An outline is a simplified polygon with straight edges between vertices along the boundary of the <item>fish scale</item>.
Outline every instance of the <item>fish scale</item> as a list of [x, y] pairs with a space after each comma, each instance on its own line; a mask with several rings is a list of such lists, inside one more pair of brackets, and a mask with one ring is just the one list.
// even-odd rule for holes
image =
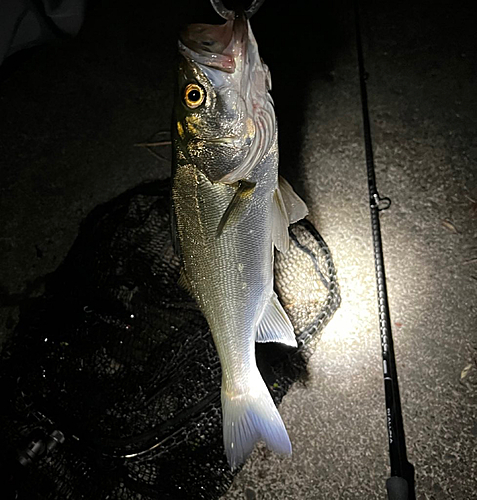
[[[172, 186], [173, 228], [182, 263], [181, 282], [191, 293], [208, 322], [222, 367], [222, 406], [224, 447], [231, 469], [237, 468], [247, 457], [258, 440], [263, 439], [269, 448], [284, 455], [292, 452], [286, 429], [257, 367], [255, 357], [255, 342], [281, 342], [291, 346], [297, 346], [293, 328], [273, 289], [273, 258], [274, 246], [283, 251], [288, 247], [288, 225], [307, 214], [306, 207], [285, 181], [278, 182], [278, 145], [276, 121], [271, 98], [268, 92], [270, 80], [268, 69], [261, 61], [249, 21], [242, 16], [237, 16], [222, 26], [192, 25], [185, 33], [179, 46], [182, 57], [178, 73], [178, 81], [172, 131], [175, 155]], [[229, 45], [211, 43], [214, 37], [224, 39], [224, 32]], [[219, 45], [223, 53], [212, 53]], [[201, 43], [201, 36], [206, 37], [207, 44]]]

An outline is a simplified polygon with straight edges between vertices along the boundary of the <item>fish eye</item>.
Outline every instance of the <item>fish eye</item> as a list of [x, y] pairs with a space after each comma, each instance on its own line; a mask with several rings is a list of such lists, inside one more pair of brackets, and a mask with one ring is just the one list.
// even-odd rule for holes
[[189, 108], [193, 109], [198, 107], [204, 102], [205, 98], [205, 90], [199, 85], [195, 83], [192, 83], [187, 85], [185, 89], [183, 98], [185, 103]]

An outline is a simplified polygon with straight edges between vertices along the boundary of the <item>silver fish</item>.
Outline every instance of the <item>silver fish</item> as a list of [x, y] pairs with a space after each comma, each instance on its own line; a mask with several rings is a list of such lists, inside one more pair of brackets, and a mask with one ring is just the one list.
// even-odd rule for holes
[[182, 261], [181, 284], [190, 291], [208, 322], [221, 361], [223, 432], [225, 452], [232, 470], [244, 462], [258, 440], [263, 439], [268, 447], [278, 453], [291, 454], [291, 445], [286, 429], [256, 365], [255, 342], [279, 342], [296, 347], [293, 328], [273, 289], [273, 247], [286, 252], [289, 243], [288, 225], [306, 215], [307, 207], [286, 181], [278, 177], [278, 154], [276, 118], [270, 93], [271, 81], [268, 69], [259, 56], [257, 44], [245, 14], [232, 15], [223, 25], [189, 25], [181, 35], [179, 43], [180, 60], [172, 131], [174, 154], [172, 193], [172, 214], [174, 243]]

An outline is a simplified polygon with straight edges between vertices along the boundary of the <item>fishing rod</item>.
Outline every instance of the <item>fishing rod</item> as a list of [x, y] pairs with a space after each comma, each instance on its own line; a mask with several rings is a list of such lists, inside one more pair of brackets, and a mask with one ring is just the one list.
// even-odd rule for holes
[[379, 214], [390, 207], [392, 201], [388, 198], [380, 196], [377, 190], [367, 94], [366, 80], [368, 75], [365, 70], [359, 16], [359, 1], [355, 0], [354, 4], [355, 10], [356, 41], [357, 49], [364, 135], [365, 149], [369, 194], [369, 198], [378, 299], [379, 323], [384, 382], [387, 429], [388, 433], [390, 464], [391, 473], [386, 482], [386, 486], [389, 500], [415, 500], [414, 475], [414, 467], [407, 459], [405, 439], [394, 349], [388, 300]]

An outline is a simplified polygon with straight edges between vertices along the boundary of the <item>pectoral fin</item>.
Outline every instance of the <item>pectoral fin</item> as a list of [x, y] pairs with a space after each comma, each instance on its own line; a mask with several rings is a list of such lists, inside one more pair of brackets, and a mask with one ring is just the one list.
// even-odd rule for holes
[[295, 192], [290, 184], [281, 176], [279, 176], [279, 188], [283, 198], [284, 203], [290, 224], [298, 221], [305, 217], [308, 213], [308, 209], [305, 203]]
[[297, 345], [293, 327], [278, 298], [274, 291], [269, 301], [265, 308], [262, 317], [257, 329], [256, 340], [258, 342], [279, 342], [291, 346], [296, 347]]
[[230, 203], [224, 213], [217, 228], [216, 236], [219, 237], [227, 226], [239, 220], [247, 205], [247, 202], [255, 189], [256, 183], [243, 180], [241, 180], [237, 189]]

